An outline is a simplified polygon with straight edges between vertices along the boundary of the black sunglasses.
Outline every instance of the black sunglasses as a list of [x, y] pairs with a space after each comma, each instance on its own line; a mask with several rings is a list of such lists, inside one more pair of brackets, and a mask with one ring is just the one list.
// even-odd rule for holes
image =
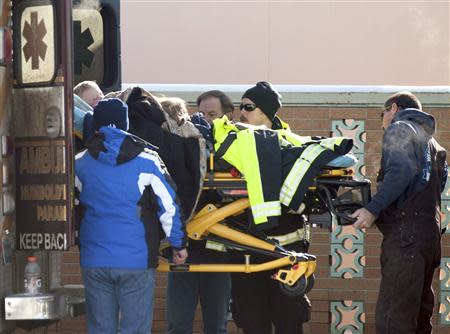
[[241, 103], [239, 107], [239, 110], [242, 110], [243, 109], [248, 112], [254, 111], [257, 107], [255, 104], [245, 104]]

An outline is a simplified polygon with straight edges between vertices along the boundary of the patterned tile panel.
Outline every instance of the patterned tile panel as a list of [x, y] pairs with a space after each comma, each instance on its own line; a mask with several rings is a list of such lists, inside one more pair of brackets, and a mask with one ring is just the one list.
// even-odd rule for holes
[[447, 227], [446, 233], [450, 233], [450, 170], [447, 179], [446, 186], [442, 194], [442, 198], [441, 205], [443, 217], [442, 222], [442, 227]]
[[[440, 280], [440, 297], [439, 295], [440, 303], [439, 311], [440, 317], [440, 323], [443, 325], [450, 325], [450, 257], [444, 257], [441, 259]], [[447, 180], [445, 189], [442, 195], [441, 207], [442, 211], [442, 227], [447, 227], [446, 233], [450, 233], [450, 171]]]
[[330, 334], [363, 334], [364, 332], [365, 315], [364, 310], [364, 303], [361, 301], [334, 301], [330, 303], [331, 323]]
[[353, 168], [356, 175], [357, 179], [363, 179], [365, 174], [364, 152], [365, 152], [365, 120], [358, 120], [346, 119], [344, 120], [332, 120], [332, 132], [333, 136], [343, 136], [348, 137], [353, 139], [354, 146], [352, 151], [358, 160], [357, 164]]
[[440, 317], [440, 323], [443, 325], [449, 325], [450, 327], [450, 291], [444, 292], [446, 293], [441, 292], [440, 297], [440, 305], [439, 309]]
[[339, 244], [331, 244], [331, 257], [330, 276], [332, 277], [348, 279], [357, 278], [363, 277], [365, 263], [364, 248], [364, 244], [356, 244], [351, 242], [351, 239], [347, 239], [343, 245]]
[[439, 309], [440, 319], [440, 323], [444, 325], [450, 325], [450, 257], [443, 257], [441, 260], [441, 266], [439, 278], [440, 280], [440, 304]]
[[447, 227], [446, 233], [450, 233], [450, 200], [442, 200], [441, 203], [442, 220], [441, 223], [442, 228]]
[[333, 232], [331, 235], [331, 243], [336, 244], [343, 244], [348, 239], [349, 239], [355, 244], [363, 244], [364, 242], [364, 233], [360, 230], [358, 230], [351, 226], [350, 225], [344, 226], [339, 225], [335, 224], [333, 227]]
[[332, 120], [332, 132], [333, 136], [343, 136], [348, 137], [353, 139], [354, 143], [353, 153], [358, 154], [364, 154], [365, 134], [365, 120], [360, 120], [347, 119], [343, 120]]
[[[365, 260], [364, 253], [364, 233], [355, 229], [351, 226], [342, 226], [334, 225], [330, 237], [331, 257], [330, 276], [347, 279], [363, 277]], [[359, 120], [347, 119], [345, 120], [332, 120], [331, 128], [333, 136], [345, 136], [353, 139], [354, 143], [354, 147], [352, 151], [359, 161], [353, 168], [357, 179], [363, 179], [365, 172], [364, 156], [365, 142], [365, 120]]]
[[441, 265], [439, 278], [440, 280], [440, 290], [443, 291], [450, 291], [450, 257], [442, 257], [441, 260]]
[[442, 199], [445, 200], [450, 200], [450, 171], [449, 171], [445, 188], [442, 194]]

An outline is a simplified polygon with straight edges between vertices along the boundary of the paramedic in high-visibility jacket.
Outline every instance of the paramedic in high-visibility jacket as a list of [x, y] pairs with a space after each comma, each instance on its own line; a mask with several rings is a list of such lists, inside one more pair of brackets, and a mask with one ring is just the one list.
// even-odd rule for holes
[[[294, 297], [288, 296], [281, 291], [276, 280], [271, 279], [273, 272], [269, 271], [250, 273], [232, 273], [232, 303], [231, 308], [235, 323], [247, 334], [272, 334], [272, 324], [277, 334], [288, 334], [292, 333], [299, 334], [303, 332], [302, 325], [310, 319], [310, 303], [306, 295]], [[276, 115], [281, 107], [281, 96], [269, 82], [258, 82], [255, 86], [247, 90], [242, 97], [242, 102], [240, 106], [241, 121], [255, 126], [265, 126], [269, 129], [279, 130], [283, 129], [288, 130], [289, 126]], [[306, 225], [301, 215], [288, 213], [287, 207], [283, 207], [282, 214], [279, 218], [277, 226], [264, 231], [267, 235], [276, 240], [287, 249], [299, 252], [306, 252], [309, 244], [309, 233]]]
[[93, 119], [95, 133], [86, 144], [87, 149], [77, 154], [75, 161], [75, 181], [78, 205], [85, 209], [80, 225], [80, 260], [83, 282], [85, 287], [87, 328], [89, 333], [150, 333], [153, 309], [153, 295], [160, 238], [159, 225], [163, 229], [167, 239], [173, 248], [173, 261], [178, 264], [183, 264], [187, 256], [184, 223], [173, 183], [157, 153], [149, 149], [136, 137], [128, 133], [128, 106], [118, 99], [101, 100], [94, 108]]

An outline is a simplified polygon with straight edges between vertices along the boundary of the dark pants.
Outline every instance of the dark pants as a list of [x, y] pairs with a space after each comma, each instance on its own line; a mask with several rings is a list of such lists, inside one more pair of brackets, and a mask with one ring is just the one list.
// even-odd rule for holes
[[195, 316], [195, 311], [199, 300], [200, 302], [202, 311], [203, 327], [204, 334], [223, 334], [227, 333], [227, 317], [230, 298], [230, 280], [229, 273], [220, 273], [198, 272], [189, 273], [175, 272], [170, 272], [168, 276], [167, 305], [167, 334], [189, 334], [193, 332], [193, 324]]
[[[245, 334], [272, 334], [272, 325], [274, 326], [276, 334], [303, 334], [303, 323], [309, 321], [310, 315], [311, 304], [306, 295], [294, 297], [287, 296], [279, 287], [279, 282], [271, 278], [273, 271], [265, 271], [248, 274], [244, 273], [231, 273], [232, 286], [231, 293], [232, 300], [231, 309], [235, 323], [238, 327], [242, 328]], [[299, 241], [284, 247], [297, 252], [306, 252], [310, 243], [303, 241]], [[254, 258], [255, 263], [260, 263], [270, 259], [256, 256]], [[236, 258], [242, 257], [242, 254], [235, 254]], [[287, 217], [296, 215], [286, 215]], [[290, 226], [285, 223], [285, 227]]]
[[[231, 284], [230, 273], [214, 272], [169, 272], [168, 277], [167, 298], [166, 302], [167, 330], [166, 334], [191, 334], [193, 331], [193, 326], [197, 304], [200, 302], [202, 311], [203, 327], [203, 333], [208, 334], [223, 334], [227, 333], [227, 321]], [[196, 246], [188, 249], [189, 255], [187, 263], [222, 263], [227, 261], [226, 253], [208, 250], [203, 247], [200, 243], [190, 242]]]
[[231, 309], [233, 314], [233, 318], [238, 327], [242, 328], [245, 334], [272, 334], [272, 322], [275, 328], [275, 333], [280, 334], [299, 334], [303, 333], [302, 324], [309, 320], [310, 302], [306, 296], [292, 297], [288, 297], [282, 292], [278, 286], [278, 282], [271, 278], [271, 272], [259, 272], [251, 274], [237, 273], [232, 273], [232, 300]]
[[435, 269], [439, 266], [441, 254], [440, 245], [440, 228], [435, 222], [434, 217], [425, 217], [414, 211], [397, 215], [397, 222], [383, 223], [378, 226], [384, 237], [382, 245], [381, 262], [382, 277], [376, 310], [376, 330], [378, 334], [423, 334], [432, 332], [431, 318], [434, 304], [434, 294], [431, 285]]

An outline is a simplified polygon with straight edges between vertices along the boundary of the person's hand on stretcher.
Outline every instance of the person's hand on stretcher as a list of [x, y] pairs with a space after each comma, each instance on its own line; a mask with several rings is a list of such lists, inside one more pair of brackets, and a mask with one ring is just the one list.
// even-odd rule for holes
[[364, 208], [362, 208], [357, 210], [349, 217], [355, 218], [356, 220], [353, 224], [354, 227], [358, 229], [365, 228], [370, 228], [376, 219], [376, 218], [371, 212]]

